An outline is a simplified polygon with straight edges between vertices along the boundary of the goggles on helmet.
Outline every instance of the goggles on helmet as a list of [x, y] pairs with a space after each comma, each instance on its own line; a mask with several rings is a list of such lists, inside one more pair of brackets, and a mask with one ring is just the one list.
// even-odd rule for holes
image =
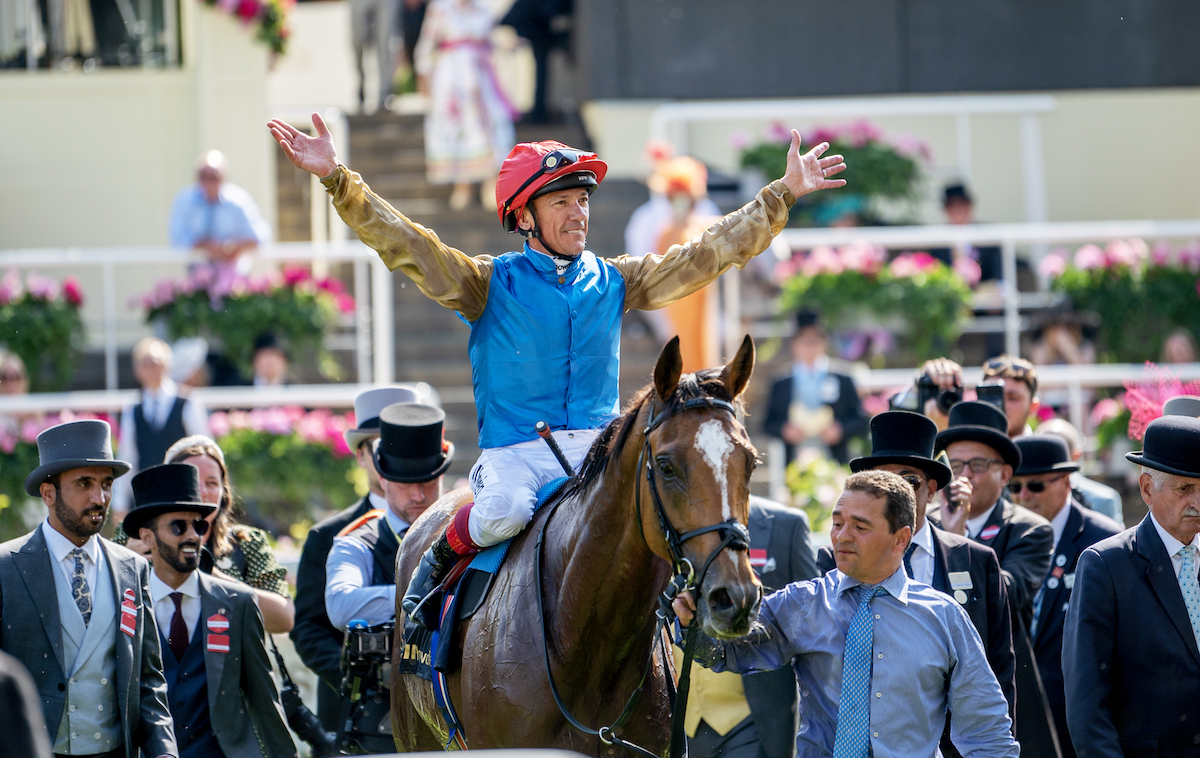
[[592, 155], [584, 151], [567, 148], [568, 149], [558, 149], [548, 153], [543, 157], [539, 169], [526, 179], [524, 183], [503, 203], [503, 213], [507, 214], [513, 201], [532, 184], [539, 178], [548, 173], [557, 171], [564, 166], [571, 165], [579, 161], [582, 157]]

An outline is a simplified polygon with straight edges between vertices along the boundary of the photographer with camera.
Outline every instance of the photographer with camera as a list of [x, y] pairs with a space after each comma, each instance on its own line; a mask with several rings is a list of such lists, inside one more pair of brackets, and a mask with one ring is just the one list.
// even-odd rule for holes
[[444, 412], [435, 407], [413, 403], [396, 403], [379, 412], [379, 439], [373, 443], [373, 457], [388, 506], [386, 510], [373, 510], [348, 525], [335, 539], [327, 563], [325, 603], [332, 625], [348, 631], [342, 659], [343, 698], [348, 701], [349, 711], [344, 732], [349, 749], [388, 754], [394, 751], [386, 676], [389, 655], [387, 627], [394, 621], [396, 606], [396, 554], [408, 527], [442, 495], [442, 477], [453, 458], [454, 446], [444, 441]]
[[[1028, 419], [1037, 414], [1041, 404], [1037, 395], [1038, 384], [1037, 371], [1033, 364], [1023, 358], [1001, 355], [985, 361], [983, 368], [983, 383], [999, 383], [1003, 385], [1003, 402], [1001, 408], [1007, 419], [1007, 435], [1012, 439], [1029, 433]], [[945, 357], [927, 361], [920, 370], [918, 385], [936, 389], [938, 402], [924, 404], [917, 410], [932, 418], [942, 431], [947, 427], [949, 408], [961, 401], [964, 383], [962, 366]]]

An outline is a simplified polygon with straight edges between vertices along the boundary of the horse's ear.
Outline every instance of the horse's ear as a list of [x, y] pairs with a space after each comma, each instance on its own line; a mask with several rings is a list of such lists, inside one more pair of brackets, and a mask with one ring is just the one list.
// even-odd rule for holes
[[654, 379], [655, 389], [660, 399], [667, 402], [674, 394], [682, 372], [682, 361], [679, 344], [679, 337], [675, 336], [665, 345], [658, 358], [654, 372]]
[[755, 347], [751, 336], [747, 334], [744, 338], [743, 342], [736, 355], [724, 368], [721, 374], [721, 379], [732, 398], [738, 397], [745, 389], [753, 371], [755, 360]]

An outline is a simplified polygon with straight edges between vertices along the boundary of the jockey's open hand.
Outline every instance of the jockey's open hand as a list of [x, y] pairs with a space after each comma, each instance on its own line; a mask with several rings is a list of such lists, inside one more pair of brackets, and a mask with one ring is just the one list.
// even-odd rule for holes
[[800, 152], [801, 138], [798, 132], [793, 129], [791, 133], [791, 143], [787, 156], [787, 168], [782, 180], [796, 198], [818, 190], [842, 187], [847, 184], [846, 180], [832, 178], [847, 168], [842, 155], [822, 157], [830, 146], [827, 142], [820, 143], [801, 156]]
[[693, 595], [690, 591], [685, 591], [679, 594], [672, 603], [672, 607], [677, 616], [682, 627], [687, 628], [695, 615], [696, 607]]
[[296, 166], [321, 178], [332, 175], [336, 169], [338, 164], [336, 153], [331, 135], [323, 120], [317, 113], [312, 113], [312, 120], [316, 133], [315, 137], [308, 135], [282, 120], [276, 119], [271, 120], [268, 125], [269, 130], [287, 156]]

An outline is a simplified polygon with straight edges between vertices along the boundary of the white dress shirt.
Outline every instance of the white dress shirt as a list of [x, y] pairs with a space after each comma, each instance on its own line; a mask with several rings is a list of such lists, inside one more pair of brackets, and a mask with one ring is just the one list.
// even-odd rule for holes
[[[1185, 545], [1169, 533], [1160, 525], [1151, 513], [1150, 518], [1171, 560], [1177, 581], [1182, 569], [1182, 556], [1180, 552]], [[1190, 544], [1200, 552], [1200, 532], [1193, 537]]]
[[1050, 522], [1053, 530], [1054, 538], [1052, 552], [1056, 550], [1060, 540], [1064, 532], [1071, 510], [1071, 502], [1072, 496], [1068, 492], [1067, 499], [1065, 504]]
[[152, 570], [150, 578], [150, 590], [156, 622], [164, 637], [168, 636], [175, 611], [174, 601], [169, 596], [177, 591], [183, 595], [180, 605], [187, 631], [189, 643], [194, 635], [201, 612], [201, 602], [199, 596], [199, 584], [197, 571], [193, 571], [177, 590], [166, 584]]
[[912, 568], [914, 580], [927, 585], [932, 585], [934, 570], [933, 541], [930, 523], [926, 520], [921, 529], [911, 538], [915, 548], [909, 559]]
[[[67, 582], [66, 587], [70, 589], [75, 570], [75, 560], [71, 553], [77, 546], [52, 527], [48, 519], [42, 523], [43, 534], [52, 559], [60, 568]], [[103, 552], [100, 547], [98, 535], [92, 535], [82, 547], [85, 556], [83, 561], [84, 575], [90, 593], [96, 583], [99, 566], [105, 565]]]
[[998, 507], [1000, 500], [996, 503], [983, 514], [977, 517], [967, 518], [967, 528], [968, 536], [975, 540], [992, 514], [996, 507]]

